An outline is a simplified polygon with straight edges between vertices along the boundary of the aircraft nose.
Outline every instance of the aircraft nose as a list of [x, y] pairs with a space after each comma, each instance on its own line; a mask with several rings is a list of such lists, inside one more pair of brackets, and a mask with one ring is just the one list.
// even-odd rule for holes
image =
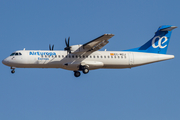
[[7, 65], [8, 61], [7, 58], [3, 60], [2, 59], [2, 63], [5, 65]]

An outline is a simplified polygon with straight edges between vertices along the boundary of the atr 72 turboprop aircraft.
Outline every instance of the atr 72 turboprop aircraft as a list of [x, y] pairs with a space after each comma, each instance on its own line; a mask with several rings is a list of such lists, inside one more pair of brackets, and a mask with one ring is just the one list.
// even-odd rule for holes
[[74, 71], [74, 76], [79, 78], [81, 70], [85, 75], [91, 70], [103, 68], [117, 68], [115, 69], [122, 68], [130, 68], [147, 64], [166, 60], [174, 58], [174, 55], [167, 55], [166, 53], [170, 39], [171, 34], [173, 29], [177, 28], [176, 26], [164, 25], [159, 27], [155, 34], [153, 38], [143, 45], [137, 48], [120, 51], [97, 51], [107, 44], [109, 39], [115, 35], [111, 34], [105, 34], [89, 42], [82, 45], [74, 45], [70, 46], [69, 41], [69, 37], [67, 42], [65, 38], [66, 46], [63, 51], [57, 51], [53, 50], [54, 46], [50, 47], [48, 51], [40, 50], [19, 50], [14, 52], [8, 57], [2, 61], [3, 64], [11, 67], [12, 70], [11, 73], [15, 73], [15, 68], [60, 68], [68, 70]]

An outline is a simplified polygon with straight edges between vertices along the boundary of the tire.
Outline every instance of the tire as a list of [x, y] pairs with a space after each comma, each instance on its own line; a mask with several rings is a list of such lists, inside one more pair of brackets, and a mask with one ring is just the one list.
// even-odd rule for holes
[[11, 73], [14, 74], [15, 72], [15, 70], [12, 70]]
[[85, 73], [86, 75], [89, 71], [89, 69], [85, 68], [83, 70], [84, 75]]
[[78, 77], [82, 74], [78, 71], [75, 71], [74, 74], [75, 77]]

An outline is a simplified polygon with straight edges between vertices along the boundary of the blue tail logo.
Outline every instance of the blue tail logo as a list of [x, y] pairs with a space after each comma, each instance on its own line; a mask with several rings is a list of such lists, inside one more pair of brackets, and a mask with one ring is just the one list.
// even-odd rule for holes
[[164, 25], [162, 26], [160, 26], [156, 32], [153, 38], [151, 39], [146, 43], [140, 47], [132, 49], [126, 50], [125, 51], [141, 52], [156, 53], [162, 54], [166, 54], [167, 50], [171, 35], [173, 29], [177, 28], [176, 26]]
[[[159, 48], [157, 47], [162, 48], [168, 47], [167, 46], [167, 44], [163, 46], [163, 44], [167, 42], [168, 38], [166, 36], [160, 37], [161, 36], [157, 36], [153, 38], [152, 43], [152, 47], [155, 48]], [[158, 45], [155, 45], [155, 42], [157, 38], [158, 40]], [[162, 41], [163, 41], [163, 42], [162, 43]]]

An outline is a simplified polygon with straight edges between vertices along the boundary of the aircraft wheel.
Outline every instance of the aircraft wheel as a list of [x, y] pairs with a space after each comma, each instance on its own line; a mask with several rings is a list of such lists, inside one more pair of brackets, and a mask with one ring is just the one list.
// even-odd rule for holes
[[74, 76], [76, 77], [78, 77], [82, 74], [78, 71], [74, 71]]
[[84, 68], [83, 71], [84, 74], [86, 74], [90, 71], [89, 70], [88, 68]]
[[13, 75], [15, 72], [14, 68], [11, 72]]

